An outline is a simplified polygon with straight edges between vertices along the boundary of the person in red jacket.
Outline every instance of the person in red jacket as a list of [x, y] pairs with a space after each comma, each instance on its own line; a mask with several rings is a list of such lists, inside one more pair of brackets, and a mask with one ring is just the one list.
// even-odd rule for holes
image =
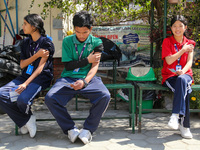
[[177, 15], [172, 18], [171, 22], [171, 26], [172, 36], [164, 39], [162, 46], [162, 58], [163, 62], [162, 77], [163, 77], [162, 82], [163, 85], [169, 87], [174, 93], [173, 106], [172, 110], [172, 114], [168, 123], [168, 126], [173, 129], [180, 129], [181, 136], [185, 138], [191, 138], [193, 137], [190, 131], [189, 107], [189, 95], [191, 92], [191, 86], [193, 79], [192, 75], [193, 75], [191, 67], [192, 67], [193, 54], [195, 43], [193, 40], [190, 40], [185, 37], [185, 32], [187, 28], [187, 21], [184, 16]]

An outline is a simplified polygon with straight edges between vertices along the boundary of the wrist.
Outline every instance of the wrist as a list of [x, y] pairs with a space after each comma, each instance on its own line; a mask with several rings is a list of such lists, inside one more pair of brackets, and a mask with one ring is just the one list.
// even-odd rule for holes
[[38, 57], [39, 59], [38, 53], [35, 53], [33, 56], [37, 59]]
[[84, 82], [84, 88], [88, 86], [88, 82], [84, 79], [81, 80]]
[[182, 48], [184, 54], [187, 50], [186, 49], [186, 48]]

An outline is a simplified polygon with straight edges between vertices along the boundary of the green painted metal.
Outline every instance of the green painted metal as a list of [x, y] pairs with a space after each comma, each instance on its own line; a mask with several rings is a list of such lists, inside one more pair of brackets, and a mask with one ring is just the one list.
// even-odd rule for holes
[[[137, 124], [137, 118], [138, 112], [139, 112], [139, 118], [138, 128], [138, 132], [141, 133], [141, 125], [142, 111], [159, 112], [171, 112], [171, 110], [163, 109], [142, 109], [142, 95], [143, 91], [148, 90], [155, 90], [159, 91], [157, 90], [166, 91], [170, 91], [169, 88], [165, 87], [160, 84], [155, 84], [151, 83], [147, 84], [139, 83], [137, 84], [136, 95], [136, 103], [139, 103], [139, 110], [140, 111], [137, 110], [136, 113], [136, 126]], [[191, 86], [192, 90], [193, 91], [200, 91], [200, 85], [193, 85]], [[200, 112], [200, 109], [190, 109], [190, 112]]]
[[166, 37], [166, 33], [167, 19], [167, 0], [165, 0], [164, 3], [164, 20], [163, 33], [163, 39], [167, 38]]
[[[154, 21], [154, 5], [152, 1], [151, 4], [151, 36], [152, 34]], [[151, 42], [150, 47], [150, 67], [152, 67], [153, 63], [153, 42]]]
[[[129, 119], [129, 124], [130, 128], [132, 125], [132, 133], [135, 133], [135, 120], [134, 101], [135, 101], [134, 97], [135, 93], [134, 94], [135, 89], [134, 91], [134, 86], [132, 84], [128, 83], [126, 85], [126, 83], [124, 84], [105, 84], [105, 86], [109, 89], [118, 89], [125, 88], [129, 89], [129, 116], [113, 117], [102, 117], [102, 120], [107, 119]], [[35, 121], [55, 121], [55, 119], [38, 119]], [[74, 117], [73, 120], [84, 120], [87, 118], [78, 117]], [[18, 127], [19, 126], [15, 125], [15, 133], [16, 135], [20, 134], [18, 132]]]

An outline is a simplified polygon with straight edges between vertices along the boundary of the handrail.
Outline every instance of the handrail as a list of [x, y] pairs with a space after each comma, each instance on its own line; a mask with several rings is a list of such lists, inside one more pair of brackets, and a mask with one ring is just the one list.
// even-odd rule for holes
[[6, 5], [6, 0], [4, 0], [5, 8], [6, 6], [6, 11], [8, 15], [12, 29], [15, 39], [17, 40], [16, 37], [14, 29], [11, 18], [8, 8], [7, 3]]

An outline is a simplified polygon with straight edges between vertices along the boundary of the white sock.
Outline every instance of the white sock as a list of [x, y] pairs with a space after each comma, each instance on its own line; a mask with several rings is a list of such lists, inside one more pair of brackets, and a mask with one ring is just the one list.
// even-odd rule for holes
[[171, 116], [175, 116], [175, 117], [179, 118], [179, 114], [174, 113], [173, 112]]

